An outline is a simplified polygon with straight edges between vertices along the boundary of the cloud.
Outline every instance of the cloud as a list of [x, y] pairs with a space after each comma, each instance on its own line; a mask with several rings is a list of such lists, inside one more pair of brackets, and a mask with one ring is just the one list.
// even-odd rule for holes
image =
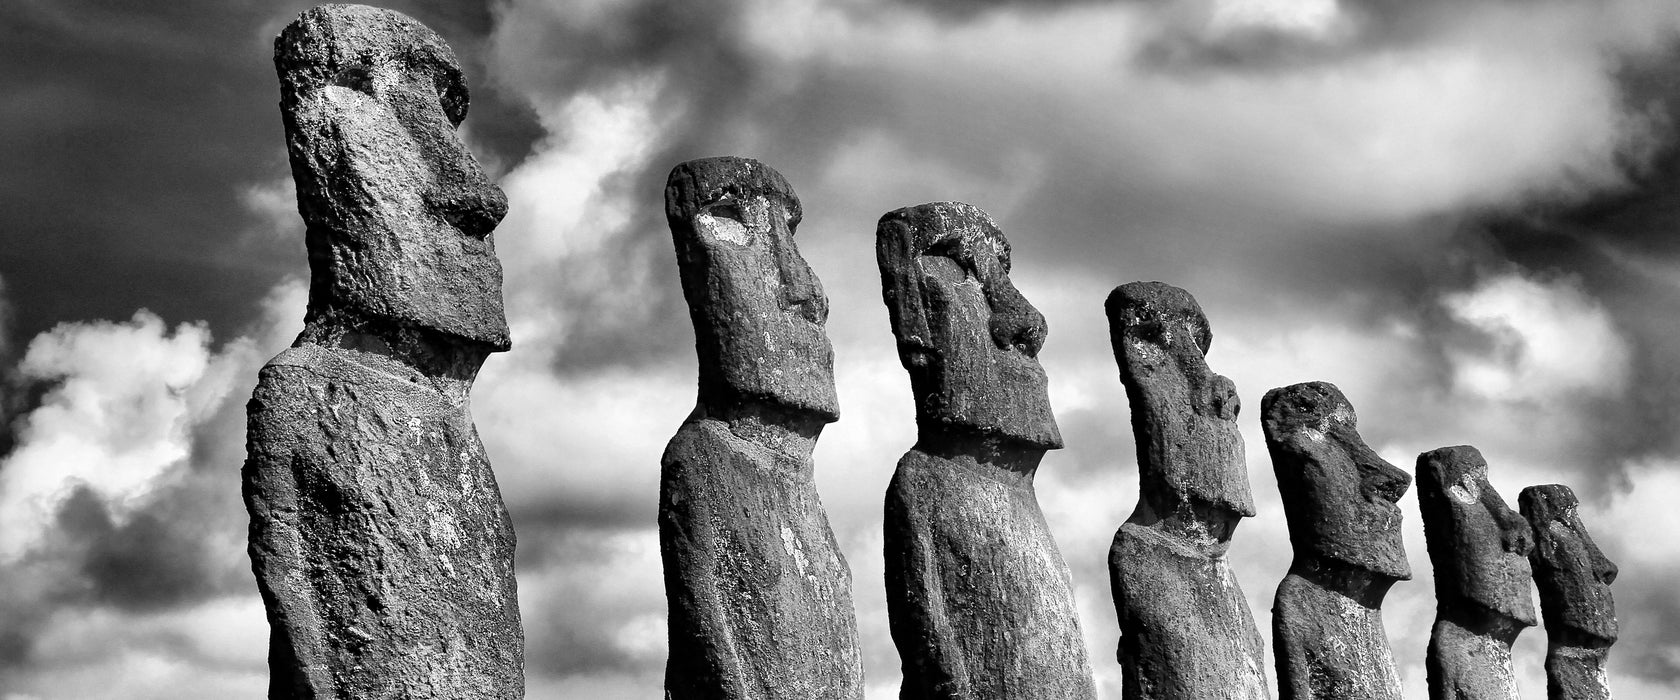
[[1630, 354], [1607, 311], [1570, 280], [1538, 281], [1515, 273], [1485, 279], [1474, 289], [1447, 295], [1442, 301], [1451, 317], [1480, 334], [1481, 348], [1448, 348], [1455, 387], [1469, 394], [1490, 400], [1523, 401], [1563, 400], [1574, 395], [1601, 396], [1618, 394], [1626, 385]]
[[76, 486], [86, 487], [112, 506], [112, 516], [121, 521], [167, 472], [188, 456], [187, 435], [226, 394], [231, 386], [225, 368], [213, 367], [207, 327], [184, 323], [171, 331], [158, 316], [141, 310], [127, 323], [99, 322], [63, 325], [31, 341], [18, 369], [24, 379], [54, 384], [39, 407], [22, 419], [18, 445], [0, 467], [0, 559], [15, 562], [51, 523], [58, 507]]
[[216, 347], [204, 323], [168, 324], [144, 309], [127, 321], [68, 322], [31, 340], [17, 368], [21, 378], [47, 385], [38, 406], [18, 418], [17, 445], [0, 463], [0, 586], [9, 592], [0, 607], [0, 675], [8, 678], [6, 690], [46, 697], [162, 697], [181, 692], [226, 696], [253, 693], [265, 665], [265, 623], [245, 559], [244, 514], [239, 497], [238, 466], [243, 460], [243, 407], [261, 363], [300, 329], [306, 286], [294, 278], [275, 288], [263, 302], [264, 316], [243, 335]]

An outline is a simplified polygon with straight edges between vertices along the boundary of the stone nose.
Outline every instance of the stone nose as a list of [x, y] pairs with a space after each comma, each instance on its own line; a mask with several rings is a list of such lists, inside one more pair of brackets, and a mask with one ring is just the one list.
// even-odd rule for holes
[[1369, 495], [1393, 503], [1399, 502], [1411, 484], [1411, 476], [1388, 462], [1361, 441], [1354, 455], [1355, 462], [1360, 465]]
[[1619, 567], [1611, 561], [1597, 548], [1596, 544], [1590, 544], [1591, 550], [1591, 564], [1595, 578], [1600, 582], [1606, 585], [1613, 584], [1619, 574]]
[[809, 265], [799, 253], [794, 242], [793, 231], [781, 220], [775, 217], [785, 216], [785, 212], [773, 211], [772, 216], [770, 239], [776, 264], [782, 284], [782, 298], [784, 307], [792, 310], [812, 323], [820, 325], [826, 323], [829, 311], [828, 300], [819, 279]]
[[991, 311], [990, 329], [994, 342], [1002, 349], [1014, 349], [1029, 357], [1035, 358], [1047, 338], [1047, 324], [1043, 315], [1031, 305], [1001, 270], [997, 270], [984, 282]]
[[446, 221], [466, 235], [481, 239], [489, 235], [506, 215], [508, 204], [505, 194], [487, 175], [440, 110], [427, 112], [436, 122], [436, 130], [424, 137], [425, 152], [433, 178], [432, 186], [425, 196], [425, 203], [432, 214]]
[[489, 235], [506, 215], [508, 206], [506, 196], [500, 188], [484, 179], [481, 186], [470, 188], [450, 188], [439, 191], [435, 190], [426, 196], [426, 205], [431, 212], [466, 235], [481, 239]]

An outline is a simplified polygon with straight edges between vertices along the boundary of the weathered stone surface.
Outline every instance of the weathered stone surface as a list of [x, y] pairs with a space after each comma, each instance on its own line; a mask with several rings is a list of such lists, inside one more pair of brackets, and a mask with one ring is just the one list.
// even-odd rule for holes
[[1122, 696], [1128, 699], [1268, 698], [1263, 661], [1263, 641], [1226, 557], [1231, 536], [1240, 519], [1255, 514], [1236, 417], [1240, 406], [1233, 382], [1209, 369], [1204, 357], [1211, 343], [1211, 329], [1198, 303], [1184, 290], [1157, 282], [1135, 282], [1118, 287], [1105, 301], [1112, 343], [1130, 405], [1140, 476], [1140, 501], [1116, 535], [1109, 556], [1112, 591], [1122, 631], [1118, 654], [1123, 672]]
[[1517, 699], [1518, 695], [1510, 657], [1511, 645], [1523, 629], [1534, 625], [1528, 555], [1532, 547], [1532, 532], [1527, 522], [1507, 505], [1488, 481], [1486, 461], [1474, 447], [1460, 446], [1442, 448], [1421, 454], [1417, 462], [1418, 498], [1435, 579], [1437, 615], [1425, 660], [1431, 700]]
[[1009, 281], [1010, 246], [988, 214], [968, 204], [944, 202], [900, 209], [882, 216], [877, 230], [877, 254], [886, 302], [902, 362], [909, 372], [917, 406], [918, 442], [900, 461], [886, 496], [885, 542], [888, 613], [904, 676], [901, 699], [1052, 699], [1095, 698], [1094, 684], [1082, 640], [1069, 574], [1037, 502], [1032, 480], [1044, 452], [1062, 445], [1048, 402], [1046, 377], [1036, 358], [1046, 334], [1044, 319]]
[[1401, 512], [1396, 503], [1410, 486], [1411, 476], [1382, 459], [1361, 440], [1353, 407], [1336, 386], [1322, 381], [1272, 389], [1262, 400], [1262, 427], [1281, 493], [1294, 553], [1289, 573], [1278, 588], [1273, 609], [1274, 646], [1281, 698], [1327, 700], [1354, 698], [1399, 700], [1403, 691], [1381, 617], [1381, 603], [1392, 583], [1412, 577], [1401, 536]]
[[691, 161], [675, 167], [666, 186], [666, 210], [697, 341], [699, 384], [697, 407], [670, 442], [663, 457], [659, 523], [669, 613], [670, 654], [665, 678], [668, 699], [862, 698], [863, 684], [849, 573], [814, 487], [812, 452], [823, 426], [837, 419], [831, 348], [823, 327], [829, 308], [820, 284], [795, 247], [793, 236], [801, 215], [799, 199], [779, 173], [754, 160], [726, 157]]
[[404, 15], [368, 7], [333, 5], [306, 11], [277, 37], [275, 60], [282, 87], [282, 112], [313, 276], [305, 329], [293, 346], [265, 365], [249, 407], [244, 493], [251, 516], [250, 556], [270, 621], [270, 698], [522, 698], [523, 644], [515, 587], [513, 531], [467, 407], [471, 382], [487, 354], [509, 346], [500, 293], [501, 272], [489, 234], [507, 210], [504, 195], [486, 177], [454, 132], [467, 109], [466, 87], [452, 53], [436, 34]]
[[1619, 569], [1601, 553], [1578, 516], [1578, 499], [1566, 485], [1528, 486], [1519, 496], [1519, 509], [1534, 531], [1535, 543], [1529, 559], [1539, 592], [1542, 615], [1549, 638], [1546, 664], [1549, 700], [1608, 700], [1611, 696], [1605, 669], [1610, 647], [1617, 639], [1619, 631], [1611, 588]]

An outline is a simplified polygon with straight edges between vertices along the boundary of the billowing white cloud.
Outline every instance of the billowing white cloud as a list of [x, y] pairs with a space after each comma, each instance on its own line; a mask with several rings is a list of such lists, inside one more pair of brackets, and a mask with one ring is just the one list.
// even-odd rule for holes
[[[7, 698], [87, 698], [238, 697], [258, 695], [266, 684], [266, 620], [253, 584], [236, 595], [219, 595], [221, 577], [244, 575], [244, 532], [229, 512], [238, 508], [238, 461], [243, 452], [243, 408], [259, 367], [300, 330], [306, 286], [291, 278], [271, 290], [249, 332], [216, 348], [204, 323], [184, 323], [170, 329], [161, 318], [142, 309], [126, 322], [96, 321], [64, 324], [31, 340], [17, 370], [23, 378], [52, 385], [33, 410], [18, 418], [17, 446], [0, 465], [0, 581], [10, 593], [0, 605], [0, 624], [16, 635], [30, 664], [3, 669]], [[185, 598], [168, 591], [141, 590], [149, 601], [127, 606], [100, 590], [99, 577], [123, 578], [120, 568], [168, 543], [140, 540], [126, 544], [143, 551], [117, 552], [116, 570], [90, 569], [92, 552], [109, 550], [109, 543], [89, 541], [62, 520], [64, 500], [75, 492], [92, 499], [94, 521], [111, 536], [137, 517], [153, 518], [155, 535], [179, 536], [174, 528], [184, 522], [200, 538], [168, 565], [193, 567], [191, 572], [162, 572], [163, 580], [196, 586]], [[157, 503], [179, 503], [183, 488], [187, 498], [209, 497], [185, 510], [157, 509]]]
[[171, 330], [159, 316], [141, 309], [127, 322], [95, 321], [63, 324], [31, 340], [16, 370], [22, 379], [51, 385], [38, 407], [17, 420], [18, 445], [0, 464], [0, 563], [17, 560], [49, 526], [62, 499], [77, 487], [86, 487], [103, 499], [117, 522], [180, 469], [191, 452], [192, 432], [225, 408], [234, 388], [254, 385], [254, 372], [272, 348], [285, 346], [279, 339], [301, 327], [303, 283], [291, 279], [275, 289], [264, 303], [268, 317], [255, 335], [239, 337], [214, 350], [208, 327], [202, 323], [181, 323]]
[[1515, 272], [1489, 277], [1470, 290], [1447, 295], [1441, 302], [1452, 318], [1478, 332], [1477, 343], [1448, 348], [1455, 388], [1472, 396], [1498, 401], [1555, 401], [1578, 395], [1595, 396], [1615, 395], [1624, 388], [1629, 368], [1629, 351], [1608, 311], [1569, 279], [1537, 280]]
[[[54, 383], [40, 406], [22, 419], [18, 446], [0, 466], [0, 561], [16, 560], [51, 522], [57, 506], [74, 486], [84, 485], [108, 501], [119, 519], [188, 456], [191, 429], [217, 407], [234, 383], [229, 370], [240, 363], [219, 358], [211, 351], [209, 329], [202, 324], [181, 324], [171, 331], [158, 316], [142, 310], [127, 322], [66, 323], [32, 340], [18, 368], [24, 379]], [[250, 353], [244, 343], [230, 348], [229, 359]]]

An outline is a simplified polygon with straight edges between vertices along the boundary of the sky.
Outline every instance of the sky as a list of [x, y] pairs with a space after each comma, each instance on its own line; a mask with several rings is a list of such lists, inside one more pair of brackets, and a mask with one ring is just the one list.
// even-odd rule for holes
[[[897, 361], [872, 252], [875, 220], [887, 210], [956, 199], [988, 210], [1014, 245], [1013, 281], [1050, 323], [1041, 358], [1067, 447], [1043, 459], [1037, 493], [1073, 576], [1083, 628], [1102, 697], [1118, 698], [1117, 629], [1105, 568], [1108, 543], [1137, 500], [1134, 444], [1101, 303], [1117, 284], [1159, 279], [1194, 293], [1214, 328], [1210, 366], [1235, 380], [1258, 514], [1236, 530], [1231, 561], [1262, 630], [1290, 557], [1286, 525], [1256, 416], [1265, 390], [1311, 379], [1337, 383], [1356, 408], [1366, 442], [1407, 472], [1420, 452], [1458, 443], [1478, 446], [1508, 504], [1528, 484], [1567, 483], [1582, 497], [1582, 518], [1622, 574], [1614, 586], [1623, 633], [1610, 658], [1611, 688], [1624, 700], [1674, 698], [1680, 683], [1680, 277], [1680, 5], [1670, 0], [985, 0], [439, 0], [389, 3], [438, 31], [460, 55], [473, 96], [463, 135], [511, 200], [497, 236], [515, 348], [485, 363], [472, 408], [515, 523], [530, 698], [658, 698], [667, 642], [655, 520], [660, 452], [694, 404], [696, 362], [661, 199], [665, 173], [687, 158], [754, 156], [785, 174], [805, 204], [798, 245], [827, 290], [841, 415], [816, 448], [817, 484], [853, 574], [869, 699], [895, 698], [899, 671], [885, 616], [880, 506], [895, 463], [916, 436], [908, 378]], [[260, 698], [266, 686], [266, 624], [244, 549], [247, 518], [239, 497], [245, 406], [259, 368], [300, 331], [308, 271], [277, 105], [271, 40], [308, 2], [225, 0], [117, 4], [87, 0], [8, 0], [0, 15], [0, 493], [0, 699]], [[1391, 589], [1384, 613], [1408, 699], [1425, 697], [1423, 658], [1433, 613], [1432, 581], [1414, 492], [1405, 497], [1405, 536], [1414, 578]], [[1518, 638], [1515, 667], [1525, 697], [1544, 697], [1544, 632], [1537, 627]]]

